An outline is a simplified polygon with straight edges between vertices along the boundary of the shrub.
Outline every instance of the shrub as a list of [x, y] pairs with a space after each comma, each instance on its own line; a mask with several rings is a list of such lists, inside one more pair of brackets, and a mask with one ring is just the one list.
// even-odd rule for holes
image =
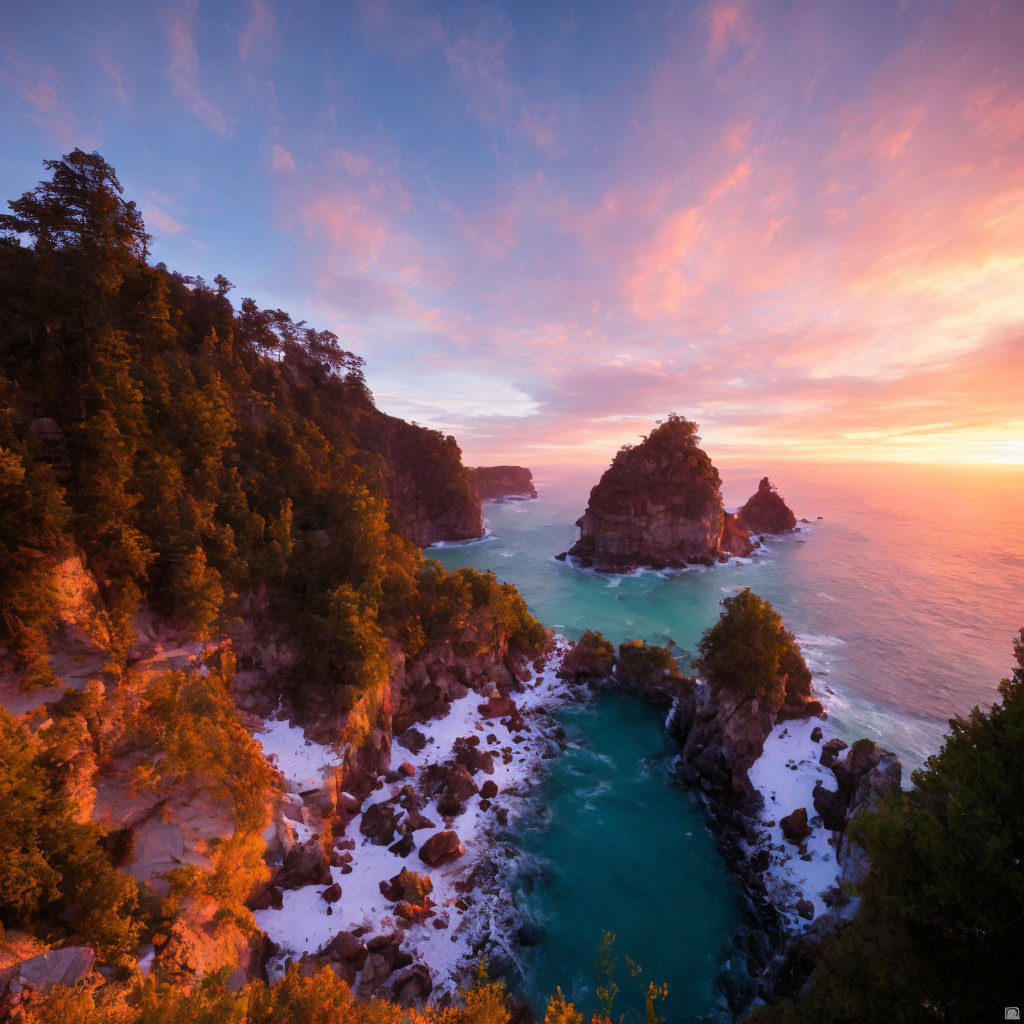
[[680, 673], [669, 642], [666, 646], [650, 645], [638, 639], [619, 645], [617, 675], [625, 681], [639, 683], [655, 683], [667, 677], [679, 678]]
[[40, 932], [46, 926], [48, 938], [76, 937], [94, 946], [102, 961], [123, 962], [135, 951], [141, 932], [136, 881], [115, 871], [106, 852], [103, 832], [95, 824], [75, 821], [76, 809], [62, 792], [53, 775], [43, 767], [47, 752], [42, 744], [0, 707], [0, 926], [16, 925]]

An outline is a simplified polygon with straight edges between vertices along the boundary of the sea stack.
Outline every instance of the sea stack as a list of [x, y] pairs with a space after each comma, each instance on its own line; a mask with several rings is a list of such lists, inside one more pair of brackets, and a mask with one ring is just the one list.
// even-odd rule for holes
[[591, 492], [586, 512], [578, 522], [580, 538], [561, 558], [570, 557], [576, 565], [602, 572], [626, 572], [639, 567], [680, 568], [693, 564], [711, 565], [718, 559], [725, 520], [721, 498], [719, 473], [700, 446], [697, 425], [673, 413], [637, 445], [623, 447]]
[[467, 470], [470, 481], [480, 499], [497, 501], [516, 500], [527, 500], [539, 496], [533, 484], [531, 469], [519, 466], [492, 466], [471, 468]]
[[736, 518], [740, 527], [752, 534], [776, 534], [790, 531], [796, 528], [796, 517], [766, 476], [760, 482], [757, 492], [738, 510]]

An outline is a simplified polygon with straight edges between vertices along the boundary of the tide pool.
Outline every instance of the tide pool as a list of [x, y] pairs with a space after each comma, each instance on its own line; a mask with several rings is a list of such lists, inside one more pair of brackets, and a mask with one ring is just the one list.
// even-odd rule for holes
[[[563, 709], [556, 713], [567, 733], [567, 751], [550, 762], [550, 769], [537, 793], [533, 814], [519, 822], [513, 843], [522, 851], [512, 881], [518, 906], [544, 931], [540, 943], [525, 950], [523, 989], [540, 1021], [556, 985], [589, 1018], [596, 1007], [595, 962], [604, 931], [614, 932], [615, 980], [620, 989], [612, 1019], [642, 1020], [647, 981], [668, 985], [668, 997], [658, 1010], [667, 1021], [677, 1022], [716, 1010], [714, 982], [729, 958], [731, 938], [738, 921], [739, 894], [695, 799], [672, 782], [671, 767], [677, 750], [663, 729], [663, 713], [632, 697], [606, 693], [583, 705]], [[635, 978], [627, 964], [627, 954], [643, 971]]]

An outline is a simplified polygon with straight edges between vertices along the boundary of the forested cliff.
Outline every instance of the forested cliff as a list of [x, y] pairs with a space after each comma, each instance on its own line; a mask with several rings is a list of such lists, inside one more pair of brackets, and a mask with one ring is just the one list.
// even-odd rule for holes
[[[99, 156], [78, 152], [47, 165], [53, 178], [11, 204], [13, 213], [0, 219], [7, 234], [0, 247], [0, 478], [6, 498], [0, 523], [0, 569], [5, 577], [0, 628], [32, 683], [48, 680], [45, 634], [54, 617], [53, 565], [80, 550], [100, 585], [105, 621], [96, 624], [117, 651], [132, 646], [132, 617], [146, 604], [206, 632], [218, 618], [238, 614], [257, 594], [291, 622], [324, 663], [346, 661], [346, 629], [378, 630], [412, 648], [423, 638], [417, 579], [421, 564], [417, 545], [481, 534], [480, 511], [453, 438], [386, 416], [375, 408], [357, 356], [340, 348], [336, 336], [244, 299], [236, 311], [227, 297], [231, 284], [219, 275], [211, 285], [147, 263], [148, 237], [135, 203], [123, 199], [114, 171]], [[330, 609], [345, 606], [345, 625]]]
[[[181, 980], [222, 968], [259, 978], [267, 953], [246, 902], [266, 879], [267, 828], [280, 821], [281, 786], [249, 732], [278, 709], [342, 751], [315, 815], [324, 847], [389, 763], [392, 714], [437, 713], [453, 693], [486, 679], [509, 680], [550, 643], [514, 588], [471, 570], [448, 573], [419, 553], [426, 542], [480, 535], [481, 512], [454, 438], [388, 416], [375, 408], [358, 356], [341, 348], [336, 337], [245, 299], [233, 307], [225, 277], [208, 284], [150, 264], [144, 221], [102, 157], [78, 151], [47, 165], [48, 178], [0, 218], [0, 799], [0, 944], [26, 957], [42, 949], [85, 943], [105, 965], [132, 965], [146, 941], [159, 947], [156, 975]], [[13, 1005], [14, 989], [0, 996], [0, 1018]]]

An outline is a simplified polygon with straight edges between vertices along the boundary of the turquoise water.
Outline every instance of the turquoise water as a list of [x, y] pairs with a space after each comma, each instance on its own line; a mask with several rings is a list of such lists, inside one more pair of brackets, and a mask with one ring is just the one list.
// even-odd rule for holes
[[[558, 716], [567, 732], [568, 749], [554, 763], [539, 791], [535, 818], [514, 839], [524, 854], [517, 882], [517, 904], [545, 928], [540, 944], [527, 950], [527, 993], [539, 1020], [556, 985], [588, 1018], [596, 1008], [594, 964], [604, 930], [615, 933], [616, 981], [621, 991], [612, 1018], [637, 1019], [648, 980], [669, 984], [668, 998], [660, 1010], [669, 1022], [708, 1012], [715, 1007], [714, 981], [728, 956], [728, 945], [738, 920], [738, 895], [697, 804], [671, 782], [670, 769], [675, 753], [663, 729], [663, 713], [635, 699], [603, 693], [587, 706], [563, 710]], [[626, 961], [627, 953], [644, 971], [634, 979]]]
[[539, 501], [487, 505], [484, 518], [491, 536], [477, 543], [427, 551], [447, 566], [472, 565], [515, 584], [540, 620], [572, 638], [593, 627], [616, 642], [636, 637], [663, 643], [670, 639], [688, 653], [720, 612], [720, 599], [746, 585], [771, 601], [800, 641], [838, 731], [851, 739], [870, 734], [896, 751], [908, 766], [917, 766], [939, 746], [948, 718], [994, 698], [997, 683], [1011, 668], [1011, 637], [1024, 621], [1024, 469], [935, 469], [930, 467], [781, 465], [753, 470], [723, 469], [723, 493], [728, 507], [743, 503], [766, 471], [798, 515], [813, 520], [807, 533], [770, 541], [754, 563], [666, 574], [612, 577], [580, 572], [551, 557], [569, 546], [600, 468], [568, 474], [535, 472]]
[[[813, 520], [806, 532], [770, 541], [753, 563], [619, 577], [580, 572], [552, 558], [569, 547], [599, 468], [569, 474], [534, 472], [541, 499], [486, 506], [486, 540], [427, 551], [450, 568], [469, 564], [515, 584], [539, 620], [571, 638], [593, 627], [617, 643], [635, 637], [676, 644], [684, 664], [704, 631], [719, 616], [721, 598], [747, 585], [771, 601], [797, 636], [837, 730], [849, 739], [870, 735], [897, 752], [910, 769], [938, 749], [949, 717], [990, 700], [1011, 663], [1011, 638], [1024, 621], [1024, 471], [878, 466], [809, 467], [788, 465], [722, 470], [726, 507], [743, 503], [766, 471], [798, 515]], [[670, 984], [669, 1022], [708, 1011], [713, 1005], [712, 982], [726, 964], [737, 912], [736, 892], [698, 809], [669, 780], [670, 753], [657, 711], [627, 698], [600, 697], [592, 706], [562, 712], [573, 746], [553, 762], [539, 798], [537, 821], [518, 837], [527, 868], [519, 873], [520, 898], [547, 925], [544, 939], [529, 955], [527, 989], [539, 1014], [555, 984], [591, 1010], [593, 1003], [593, 964], [602, 929], [617, 931], [620, 967], [627, 952], [646, 969], [642, 978]], [[623, 1004], [640, 1005], [640, 982], [622, 974]]]

